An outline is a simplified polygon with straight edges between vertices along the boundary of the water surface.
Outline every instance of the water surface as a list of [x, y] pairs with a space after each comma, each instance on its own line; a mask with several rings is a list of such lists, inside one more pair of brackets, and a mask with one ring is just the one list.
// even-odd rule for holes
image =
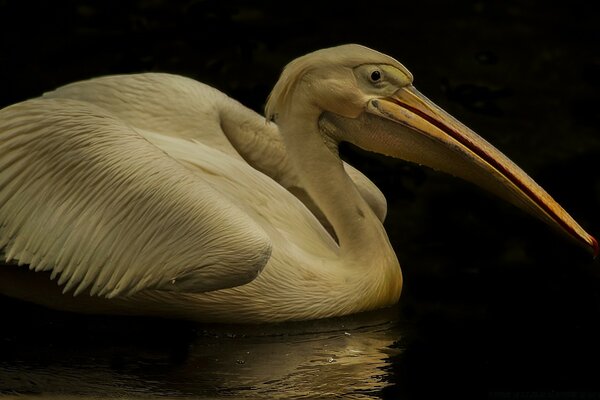
[[346, 317], [296, 323], [251, 326], [235, 325], [202, 325], [169, 320], [78, 316], [60, 313], [44, 313], [33, 307], [39, 319], [26, 322], [13, 320], [12, 326], [2, 337], [3, 356], [0, 362], [0, 393], [30, 395], [40, 398], [81, 398], [108, 397], [131, 398], [357, 398], [379, 398], [384, 388], [391, 386], [390, 369], [392, 357], [402, 355], [403, 324], [398, 320], [396, 308]]

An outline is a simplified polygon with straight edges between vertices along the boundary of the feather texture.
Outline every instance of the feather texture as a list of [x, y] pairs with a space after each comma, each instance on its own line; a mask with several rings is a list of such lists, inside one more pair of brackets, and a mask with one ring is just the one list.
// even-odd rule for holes
[[[0, 245], [4, 248], [6, 261], [15, 261], [37, 271], [51, 271], [66, 292], [72, 290], [77, 294], [88, 289], [91, 294], [109, 297], [134, 293], [147, 288], [156, 288], [190, 292], [201, 292], [241, 285], [254, 279], [270, 258], [271, 244], [263, 230], [233, 205], [220, 197], [206, 182], [150, 143], [131, 127], [93, 104], [66, 99], [34, 99], [0, 110]], [[209, 214], [211, 219], [210, 225], [205, 220]]]

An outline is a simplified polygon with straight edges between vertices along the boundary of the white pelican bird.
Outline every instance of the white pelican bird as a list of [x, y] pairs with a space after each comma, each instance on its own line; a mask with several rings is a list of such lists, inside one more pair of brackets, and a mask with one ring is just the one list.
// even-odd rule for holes
[[391, 305], [398, 301], [402, 286], [401, 269], [382, 224], [386, 211], [386, 200], [372, 182], [340, 159], [337, 144], [346, 140], [364, 149], [430, 166], [474, 182], [524, 208], [598, 253], [598, 244], [540, 186], [495, 148], [415, 90], [411, 73], [395, 59], [357, 44], [319, 50], [294, 60], [286, 67], [267, 101], [267, 120], [213, 88], [184, 77], [155, 73], [104, 77], [68, 85], [34, 99], [10, 106], [0, 111], [0, 243], [7, 264], [0, 267], [0, 292], [55, 308], [81, 312], [150, 315], [225, 322], [251, 322], [313, 319], [347, 314]]

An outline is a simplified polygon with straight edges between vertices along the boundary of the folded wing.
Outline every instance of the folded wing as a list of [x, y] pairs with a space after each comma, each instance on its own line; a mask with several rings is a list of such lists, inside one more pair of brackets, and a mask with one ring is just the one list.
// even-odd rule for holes
[[145, 139], [119, 118], [92, 104], [75, 100], [45, 98], [30, 100], [0, 110], [0, 243], [6, 260], [28, 265], [35, 271], [51, 271], [65, 291], [83, 292], [108, 297], [131, 294], [147, 288], [193, 292], [201, 292], [242, 285], [254, 279], [270, 258], [271, 242], [262, 229], [236, 207], [224, 199], [205, 182]]

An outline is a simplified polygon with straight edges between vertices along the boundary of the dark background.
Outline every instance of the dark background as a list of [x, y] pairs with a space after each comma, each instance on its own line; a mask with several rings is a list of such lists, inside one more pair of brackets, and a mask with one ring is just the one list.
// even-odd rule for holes
[[[600, 66], [598, 14], [589, 2], [502, 1], [289, 2], [265, 1], [252, 5], [242, 1], [60, 1], [62, 2], [0, 1], [0, 107], [35, 96], [69, 82], [106, 74], [159, 71], [183, 74], [213, 85], [261, 113], [267, 96], [285, 63], [311, 50], [355, 41], [394, 56], [413, 72], [418, 89], [502, 150], [541, 184], [592, 234], [600, 235], [600, 171], [599, 100]], [[398, 310], [414, 331], [403, 343], [406, 351], [392, 363], [391, 379], [398, 384], [381, 393], [385, 397], [422, 398], [452, 392], [482, 398], [520, 398], [518, 393], [539, 398], [600, 398], [600, 266], [588, 253], [524, 213], [457, 179], [399, 161], [386, 159], [344, 145], [342, 154], [377, 183], [388, 198], [389, 212], [386, 226], [405, 273], [405, 289]], [[5, 298], [0, 304], [17, 325], [29, 307]], [[45, 312], [36, 309], [34, 315], [43, 319]]]

